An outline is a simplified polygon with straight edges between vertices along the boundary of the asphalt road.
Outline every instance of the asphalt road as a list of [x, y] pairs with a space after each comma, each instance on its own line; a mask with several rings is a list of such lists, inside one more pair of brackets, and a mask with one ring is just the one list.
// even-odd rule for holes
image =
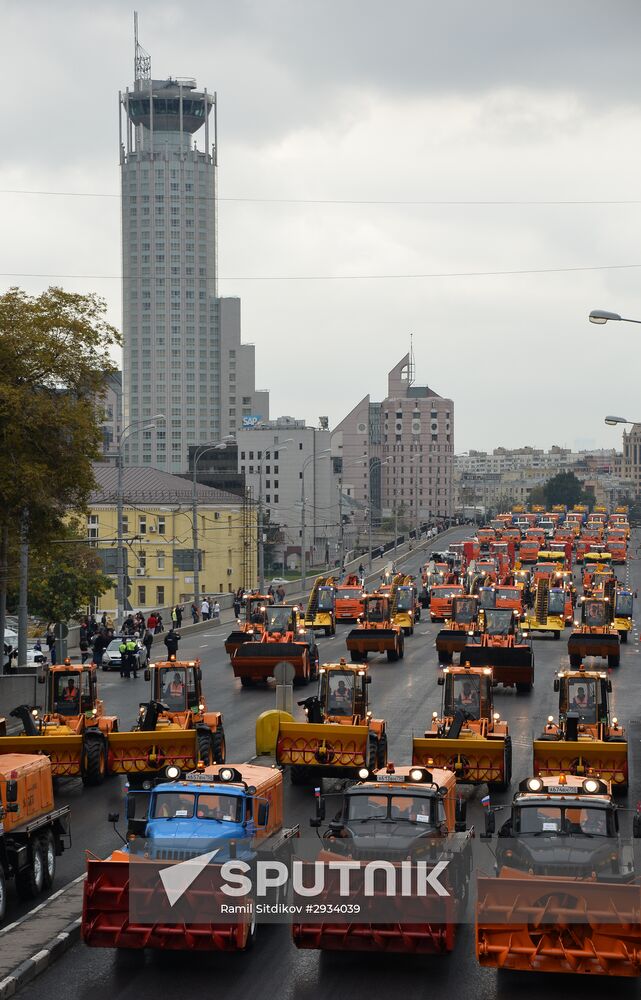
[[[401, 992], [407, 1000], [425, 997], [427, 985], [466, 997], [539, 997], [543, 988], [553, 997], [564, 997], [570, 984], [567, 977], [503, 973], [480, 969], [475, 958], [472, 926], [462, 928], [454, 954], [443, 959], [298, 951], [291, 943], [287, 926], [261, 926], [255, 948], [250, 954], [194, 956], [134, 954], [123, 958], [108, 950], [90, 949], [79, 943], [41, 977], [20, 992], [22, 998], [68, 993], [81, 1000], [150, 1000], [163, 993], [200, 991], [214, 977], [217, 992], [231, 1000], [241, 1000], [255, 992], [298, 1000], [343, 997], [398, 996]], [[433, 643], [439, 627], [424, 619], [406, 641], [405, 659], [391, 664], [382, 656], [371, 659], [371, 709], [387, 720], [391, 761], [408, 762], [412, 735], [422, 733], [434, 710], [440, 707], [441, 688], [437, 686], [438, 670]], [[254, 754], [254, 722], [259, 713], [275, 704], [274, 688], [242, 689], [234, 678], [222, 644], [228, 629], [220, 626], [183, 642], [180, 655], [201, 658], [208, 707], [223, 710], [229, 762], [246, 760]], [[557, 700], [552, 683], [555, 670], [567, 663], [567, 629], [559, 643], [546, 636], [535, 640], [535, 689], [528, 697], [497, 689], [495, 708], [509, 724], [513, 743], [513, 786], [531, 771], [531, 743], [549, 714], [556, 714]], [[73, 850], [60, 857], [56, 888], [83, 872], [85, 849], [103, 857], [119, 842], [105, 818], [109, 811], [122, 811], [122, 781], [114, 778], [101, 788], [84, 790], [78, 781], [62, 787], [57, 800], [72, 804]], [[628, 644], [622, 647], [621, 666], [613, 672], [612, 711], [627, 728], [630, 754], [631, 790], [628, 801], [633, 808], [641, 790], [641, 715], [638, 674], [641, 667], [637, 627]], [[144, 679], [124, 681], [115, 674], [101, 675], [101, 692], [109, 711], [119, 715], [122, 729], [136, 717], [138, 702], [148, 695]], [[310, 791], [286, 785], [286, 820], [306, 828], [313, 811]], [[340, 626], [335, 638], [319, 638], [322, 662], [345, 656], [345, 635], [351, 626]], [[468, 822], [482, 829], [481, 788], [469, 790]], [[626, 571], [633, 589], [641, 589], [641, 561], [634, 557]], [[477, 865], [489, 871], [493, 860], [488, 847], [477, 841]], [[602, 994], [604, 983], [581, 977], [581, 990], [586, 996]], [[637, 996], [637, 984], [617, 981], [617, 992]], [[424, 555], [420, 553], [405, 564], [414, 573]], [[624, 813], [620, 822], [625, 831], [631, 824], [631, 814]], [[510, 793], [493, 797], [493, 804], [510, 801]], [[450, 539], [469, 535], [469, 529], [459, 529]], [[640, 538], [632, 537], [631, 552], [635, 554]], [[16, 904], [10, 912], [16, 917], [22, 910]]]

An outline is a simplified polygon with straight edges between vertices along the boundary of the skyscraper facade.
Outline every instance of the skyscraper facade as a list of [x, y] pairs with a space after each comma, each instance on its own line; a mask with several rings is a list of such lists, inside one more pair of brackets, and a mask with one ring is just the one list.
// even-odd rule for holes
[[[269, 417], [268, 393], [255, 393], [253, 346], [240, 343], [240, 300], [217, 297], [216, 162], [217, 158], [216, 95], [198, 89], [194, 79], [151, 79], [151, 60], [136, 41], [135, 84], [119, 95], [123, 273], [123, 427], [139, 420], [142, 428], [128, 438], [128, 463], [150, 465], [175, 473], [187, 470], [189, 446], [219, 440], [242, 426], [243, 418]], [[163, 413], [165, 420], [145, 428], [144, 420]], [[197, 148], [196, 133], [204, 139], [204, 148]]]

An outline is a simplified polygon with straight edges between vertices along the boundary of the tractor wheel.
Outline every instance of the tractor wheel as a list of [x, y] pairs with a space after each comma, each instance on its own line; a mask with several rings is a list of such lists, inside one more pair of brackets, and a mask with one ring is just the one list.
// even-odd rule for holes
[[240, 677], [242, 687], [247, 688], [254, 687], [254, 682], [253, 678], [245, 676]]
[[367, 766], [370, 771], [376, 771], [378, 759], [378, 741], [374, 733], [369, 733], [368, 738], [367, 759], [366, 757]]
[[6, 914], [6, 883], [4, 871], [0, 866], [0, 925], [3, 922]]
[[312, 770], [310, 767], [303, 765], [294, 765], [290, 767], [291, 784], [297, 786], [303, 786], [311, 784], [313, 780]]
[[51, 888], [54, 881], [56, 868], [56, 846], [53, 831], [49, 830], [41, 836], [40, 841], [44, 865], [44, 877], [43, 882], [45, 890]]
[[207, 767], [213, 763], [212, 738], [212, 734], [209, 730], [205, 731], [199, 730], [197, 736], [199, 762], [202, 761]]
[[36, 898], [43, 890], [45, 866], [41, 844], [39, 838], [33, 837], [28, 846], [29, 859], [27, 867], [18, 873], [16, 877], [16, 886], [19, 897], [24, 900]]
[[399, 643], [398, 656], [399, 660], [404, 658], [404, 639], [402, 635]]
[[351, 662], [356, 663], [361, 662], [361, 654], [355, 651], [350, 651], [350, 656]]
[[83, 754], [82, 779], [85, 786], [94, 786], [102, 784], [106, 776], [107, 770], [107, 765], [106, 746], [102, 739], [93, 739], [85, 741], [82, 752]]
[[377, 749], [377, 769], [383, 769], [387, 766], [388, 744], [387, 735], [384, 731], [378, 740]]
[[437, 651], [438, 661], [439, 664], [448, 665], [452, 663], [453, 657], [453, 653], [446, 651]]
[[608, 663], [608, 667], [611, 668], [618, 667], [620, 664], [620, 654], [616, 654], [608, 655], [607, 659]]
[[224, 764], [226, 760], [226, 741], [222, 724], [219, 729], [215, 730], [211, 735], [211, 746], [213, 762], [217, 764]]
[[387, 650], [387, 658], [388, 662], [396, 662], [399, 658], [398, 646], [397, 648], [395, 645], [394, 649]]
[[573, 654], [569, 654], [570, 664], [573, 667], [578, 667], [581, 665], [582, 657], [580, 654]]
[[623, 631], [620, 635], [621, 641], [622, 643], [627, 644], [628, 640], [628, 633], [627, 631]]
[[553, 636], [555, 640], [559, 640], [560, 638], [560, 633], [559, 631], [555, 631], [553, 634]]
[[516, 683], [516, 694], [526, 694], [531, 692], [533, 685], [531, 682], [526, 682], [522, 683]]

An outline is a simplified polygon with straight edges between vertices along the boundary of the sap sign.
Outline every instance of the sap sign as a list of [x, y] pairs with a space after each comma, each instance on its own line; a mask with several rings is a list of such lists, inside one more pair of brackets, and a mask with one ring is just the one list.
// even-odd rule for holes
[[260, 423], [262, 419], [262, 415], [251, 415], [247, 416], [242, 416], [242, 424], [243, 428], [253, 427]]

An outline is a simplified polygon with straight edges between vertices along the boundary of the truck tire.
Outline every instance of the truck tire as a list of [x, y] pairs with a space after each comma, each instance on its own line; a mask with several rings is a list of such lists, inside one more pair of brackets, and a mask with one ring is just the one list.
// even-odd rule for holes
[[579, 667], [581, 664], [582, 658], [580, 654], [569, 654], [570, 664], [573, 667]]
[[3, 868], [0, 865], [0, 924], [2, 924], [5, 918], [7, 905], [6, 900], [6, 881]]
[[40, 838], [32, 837], [28, 847], [28, 865], [16, 875], [16, 886], [19, 897], [24, 900], [36, 898], [44, 889], [44, 861]]
[[350, 656], [351, 662], [356, 663], [361, 662], [361, 654], [358, 652], [354, 651], [350, 651]]
[[398, 648], [395, 645], [395, 648], [387, 650], [387, 658], [388, 662], [396, 662], [399, 658]]
[[198, 748], [199, 762], [202, 761], [207, 767], [213, 763], [212, 734], [209, 730], [199, 730], [197, 734], [197, 744]]
[[378, 740], [377, 749], [377, 769], [383, 769], [387, 766], [388, 744], [387, 735], [384, 731]]
[[366, 763], [369, 770], [371, 771], [375, 771], [377, 767], [378, 753], [378, 741], [374, 733], [369, 733], [368, 738], [368, 743]]
[[303, 786], [311, 784], [313, 779], [312, 777], [311, 768], [304, 765], [292, 765], [290, 768], [290, 776], [292, 785], [299, 786]]
[[223, 728], [222, 726], [211, 734], [211, 741], [213, 762], [217, 764], [224, 764], [226, 761], [226, 742]]
[[402, 635], [399, 643], [398, 656], [399, 660], [404, 658], [404, 639]]
[[625, 644], [627, 644], [628, 640], [628, 631], [624, 631], [620, 633], [621, 642]]
[[555, 640], [559, 640], [561, 635], [562, 634], [558, 631], [554, 631], [553, 636]]
[[254, 686], [254, 682], [252, 678], [245, 676], [240, 677], [242, 687], [246, 688], [250, 688]]
[[608, 655], [607, 660], [609, 668], [618, 667], [620, 664], [620, 654], [616, 654]]
[[518, 683], [518, 681], [515, 685], [517, 694], [526, 694], [531, 692], [533, 686], [532, 682], [528, 682]]
[[107, 752], [105, 742], [101, 737], [100, 739], [92, 738], [84, 740], [82, 754], [82, 778], [84, 786], [96, 786], [102, 784], [107, 774]]
[[52, 830], [48, 830], [41, 836], [40, 841], [44, 865], [44, 888], [49, 890], [52, 886], [55, 878], [56, 866], [56, 845], [54, 836]]
[[438, 659], [438, 663], [444, 665], [448, 665], [452, 663], [453, 659], [453, 654], [450, 652], [441, 650], [437, 652]]

